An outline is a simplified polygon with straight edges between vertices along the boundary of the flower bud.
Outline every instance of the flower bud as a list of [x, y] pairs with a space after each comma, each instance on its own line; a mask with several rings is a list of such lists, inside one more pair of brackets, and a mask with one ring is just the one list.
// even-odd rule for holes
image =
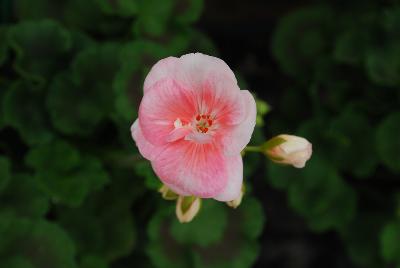
[[176, 215], [178, 219], [181, 223], [187, 223], [193, 220], [194, 217], [196, 216], [200, 209], [201, 205], [201, 199], [197, 197], [193, 196], [179, 196], [177, 201], [176, 208]]
[[275, 137], [268, 141], [262, 146], [265, 154], [274, 162], [282, 164], [291, 165], [297, 168], [304, 168], [306, 161], [310, 159], [312, 152], [312, 144], [307, 140], [301, 137], [283, 134]]
[[165, 185], [163, 185], [159, 190], [159, 191], [161, 194], [163, 198], [163, 199], [168, 200], [176, 200], [178, 197], [179, 196]]
[[241, 204], [242, 200], [243, 197], [245, 192], [245, 187], [243, 183], [242, 185], [241, 192], [239, 196], [235, 199], [231, 201], [226, 202], [226, 204], [230, 207], [234, 208], [235, 209]]

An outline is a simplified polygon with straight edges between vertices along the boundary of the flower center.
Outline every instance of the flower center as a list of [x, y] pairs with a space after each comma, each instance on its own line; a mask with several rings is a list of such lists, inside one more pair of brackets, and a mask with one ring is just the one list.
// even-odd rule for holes
[[207, 133], [212, 125], [213, 124], [213, 120], [210, 115], [206, 115], [202, 114], [203, 115], [198, 114], [196, 117], [196, 127], [197, 131], [203, 133]]

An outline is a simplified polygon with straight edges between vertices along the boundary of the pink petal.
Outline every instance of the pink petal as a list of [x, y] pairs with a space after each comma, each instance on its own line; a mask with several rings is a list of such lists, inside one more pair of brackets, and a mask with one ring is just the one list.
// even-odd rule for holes
[[197, 144], [190, 141], [181, 140], [176, 142], [168, 144], [166, 148], [152, 163], [154, 171], [163, 182], [168, 185], [173, 185], [174, 188], [189, 194], [204, 198], [214, 197], [222, 191], [226, 185], [228, 177], [225, 160], [222, 151], [218, 150], [213, 144]]
[[243, 164], [241, 154], [236, 156], [230, 157], [226, 159], [228, 178], [227, 184], [222, 192], [217, 195], [214, 199], [225, 202], [234, 200], [240, 196], [243, 180]]
[[220, 80], [230, 80], [232, 83], [237, 84], [237, 81], [234, 74], [227, 64], [222, 60], [218, 58], [200, 53], [193, 53], [187, 54], [179, 58], [179, 64], [176, 70], [175, 79], [181, 83], [182, 83], [188, 88], [194, 90], [198, 90], [200, 86], [212, 76], [216, 77]]
[[143, 134], [149, 142], [155, 145], [162, 145], [168, 142], [171, 132], [175, 129], [174, 122], [179, 118], [184, 123], [188, 123], [195, 113], [195, 104], [193, 98], [188, 91], [184, 89], [171, 79], [159, 80], [145, 95], [144, 95], [139, 108], [139, 114], [140, 124]]
[[201, 105], [197, 105], [208, 112], [205, 113], [215, 115], [215, 119], [220, 124], [228, 125], [241, 123], [244, 120], [246, 113], [245, 107], [243, 103], [241, 92], [237, 84], [228, 79], [220, 79], [214, 75], [210, 75], [204, 85], [201, 91], [197, 92], [197, 99], [202, 101]]
[[226, 130], [223, 136], [221, 136], [222, 144], [226, 155], [230, 155], [230, 156], [239, 154], [246, 146], [249, 142], [255, 126], [256, 122], [256, 113], [257, 115], [256, 104], [254, 98], [249, 91], [245, 90], [240, 91], [244, 106], [245, 108], [245, 119], [238, 125], [234, 126], [230, 129]]
[[133, 124], [131, 127], [131, 133], [134, 140], [142, 156], [151, 161], [152, 160], [156, 158], [164, 148], [163, 146], [159, 147], [155, 146], [146, 140], [146, 138], [144, 137], [140, 127], [139, 120], [138, 118]]
[[168, 183], [164, 182], [163, 183], [174, 192], [179, 195], [184, 196], [190, 196], [191, 194], [182, 190], [182, 189], [178, 187], [173, 184]]
[[169, 57], [161, 60], [154, 65], [145, 80], [144, 85], [144, 93], [147, 94], [154, 85], [156, 83], [161, 80], [168, 78], [174, 80], [185, 88], [193, 90], [199, 90], [207, 79], [212, 75], [217, 77], [221, 80], [229, 80], [234, 84], [238, 84], [232, 71], [225, 62], [218, 58], [199, 53], [184, 54], [181, 58]]
[[176, 128], [170, 132], [170, 133], [167, 137], [166, 141], [169, 142], [177, 141], [178, 140], [183, 138], [191, 132], [192, 132], [192, 130], [187, 128], [181, 127], [180, 128]]
[[175, 57], [168, 57], [157, 62], [152, 68], [146, 78], [144, 82], [144, 94], [146, 94], [153, 85], [159, 81], [168, 78], [174, 78], [174, 74], [176, 73], [176, 67], [179, 61], [179, 59]]
[[189, 134], [185, 137], [185, 140], [192, 141], [197, 142], [195, 143], [202, 144], [211, 143], [213, 139], [213, 138], [211, 135], [197, 132], [193, 132]]

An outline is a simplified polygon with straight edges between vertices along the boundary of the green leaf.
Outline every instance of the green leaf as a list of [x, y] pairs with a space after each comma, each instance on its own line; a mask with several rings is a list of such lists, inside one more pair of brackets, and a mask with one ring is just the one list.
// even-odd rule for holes
[[8, 186], [3, 194], [0, 194], [0, 202], [2, 208], [8, 208], [13, 210], [17, 215], [27, 217], [31, 217], [35, 218], [44, 216], [47, 212], [49, 208], [49, 201], [48, 199], [39, 188], [36, 181], [30, 175], [24, 174], [15, 174], [11, 182]]
[[299, 136], [304, 137], [308, 140], [315, 145], [313, 149], [313, 153], [315, 152], [325, 157], [329, 157], [331, 150], [333, 150], [334, 144], [332, 140], [329, 136], [329, 132], [327, 131], [329, 128], [329, 121], [325, 120], [307, 120], [309, 121], [304, 121], [296, 132]]
[[36, 0], [33, 6], [30, 0], [14, 0], [14, 7], [15, 13], [18, 18], [22, 20], [34, 20], [46, 18], [53, 18], [53, 19], [61, 17], [66, 4], [67, 0], [61, 0], [57, 1], [57, 3], [51, 0]]
[[340, 235], [348, 252], [349, 255], [354, 263], [360, 267], [371, 268], [375, 268], [384, 267], [384, 263], [380, 255], [379, 233], [384, 223], [385, 225], [387, 216], [381, 211], [375, 211], [369, 210], [367, 211], [359, 210], [353, 221], [348, 224], [340, 231]]
[[[58, 225], [44, 221], [39, 221], [33, 223], [29, 236], [17, 244], [18, 247], [25, 256], [29, 256], [33, 264], [38, 267], [44, 267], [75, 268], [76, 266], [74, 258], [75, 250], [73, 243], [64, 231]], [[36, 249], [36, 254], [31, 257], [32, 251]]]
[[256, 199], [250, 196], [245, 195], [244, 200], [240, 206], [239, 213], [240, 211], [240, 216], [242, 223], [242, 231], [245, 236], [246, 237], [255, 241], [261, 234], [266, 220], [264, 215], [262, 206], [260, 202]]
[[90, 255], [83, 257], [80, 264], [80, 268], [107, 268], [109, 267], [106, 261], [101, 257], [92, 255]]
[[174, 0], [166, 0], [161, 2], [156, 0], [141, 0], [137, 2], [139, 8], [138, 19], [134, 26], [134, 31], [139, 34], [143, 34], [142, 33], [157, 37], [161, 36], [166, 30], [168, 25], [169, 20], [172, 14], [174, 6]]
[[87, 48], [79, 53], [72, 63], [72, 69], [74, 77], [80, 84], [86, 86], [90, 84], [94, 84], [94, 86], [105, 91], [110, 91], [108, 84], [112, 83], [113, 80], [116, 73], [120, 67], [120, 62], [121, 44], [104, 42], [101, 45], [93, 46]]
[[269, 161], [268, 160], [267, 167], [267, 179], [270, 184], [275, 188], [283, 190], [287, 188], [295, 181], [296, 181], [299, 176], [298, 171], [299, 173], [299, 170], [293, 167], [289, 166], [284, 166], [273, 163]]
[[132, 200], [137, 197], [138, 193], [142, 191], [143, 186], [136, 184], [129, 175], [115, 173], [113, 176], [113, 183], [108, 187], [99, 192], [95, 193], [88, 198], [80, 208], [60, 209], [60, 222], [69, 232], [76, 242], [79, 254], [91, 256], [102, 256], [106, 262], [111, 262], [131, 254], [135, 247], [137, 238], [134, 220], [131, 211]]
[[16, 53], [16, 58], [14, 66], [18, 73], [25, 78], [34, 80], [42, 85], [46, 80], [65, 67], [67, 63], [65, 57], [72, 45], [72, 41], [69, 32], [56, 22], [49, 20], [43, 20], [41, 21], [27, 21], [11, 26], [8, 32], [8, 41], [10, 45]]
[[[190, 223], [186, 224], [179, 224], [176, 218], [172, 206], [165, 208], [160, 208], [150, 221], [148, 227], [148, 231], [150, 242], [146, 250], [147, 253], [155, 267], [229, 267], [240, 268], [251, 267], [254, 263], [258, 255], [260, 248], [256, 239], [261, 233], [265, 220], [261, 205], [257, 200], [246, 195], [241, 205], [236, 209], [232, 209], [214, 200], [203, 200], [204, 205], [201, 210], [199, 215]], [[211, 240], [209, 232], [220, 232], [221, 222], [225, 222], [222, 234], [218, 234], [219, 238], [215, 237]], [[228, 218], [224, 220], [217, 215], [218, 211]], [[202, 237], [207, 240], [201, 242]], [[213, 227], [210, 223], [214, 223]], [[215, 228], [219, 230], [212, 230]]]
[[161, 181], [158, 178], [155, 174], [152, 168], [150, 163], [147, 161], [140, 161], [134, 165], [135, 172], [140, 176], [144, 178], [146, 187], [151, 190], [159, 190], [162, 185]]
[[366, 47], [368, 43], [369, 39], [368, 33], [366, 33], [365, 28], [361, 27], [355, 27], [345, 31], [338, 36], [336, 42], [335, 47], [333, 52], [333, 56], [335, 60], [341, 63], [344, 63], [352, 65], [358, 65], [363, 62], [366, 54]]
[[177, 221], [177, 218], [171, 218], [175, 216], [173, 206], [162, 207], [154, 214], [152, 216], [147, 226], [147, 231], [149, 239], [149, 242], [146, 248], [146, 254], [150, 259], [154, 267], [161, 268], [184, 268], [193, 266], [189, 251], [191, 247], [183, 246], [176, 242], [170, 233], [170, 228], [167, 228], [171, 221]]
[[125, 17], [132, 17], [132, 16], [137, 14], [138, 10], [138, 1], [134, 0], [118, 0], [114, 1], [100, 0], [96, 0], [97, 3], [105, 14], [111, 15], [115, 15]]
[[[8, 46], [7, 42], [1, 42], [0, 45], [0, 66], [2, 66], [4, 64], [8, 57]], [[0, 27], [0, 38], [1, 40], [5, 40], [7, 35], [7, 28], [5, 27]]]
[[400, 134], [400, 113], [396, 112], [388, 115], [380, 124], [377, 129], [376, 138], [376, 146], [378, 154], [382, 163], [386, 165], [391, 171], [396, 173], [400, 173], [400, 154], [398, 153], [400, 149], [400, 141], [398, 138]]
[[79, 206], [90, 192], [98, 190], [104, 186], [109, 180], [108, 174], [104, 170], [101, 163], [98, 159], [88, 156], [80, 155], [78, 151], [70, 145], [61, 140], [33, 148], [27, 155], [26, 160], [27, 164], [36, 170], [35, 177], [38, 182], [41, 189], [55, 202], [60, 202], [72, 206]]
[[195, 244], [204, 247], [208, 246], [217, 242], [221, 239], [224, 231], [227, 225], [227, 216], [226, 211], [223, 206], [225, 205], [212, 200], [207, 200], [203, 200], [201, 209], [199, 213], [192, 222], [184, 224], [179, 223], [177, 220], [172, 222], [170, 232], [177, 242], [185, 244]]
[[333, 16], [333, 12], [329, 8], [317, 6], [299, 9], [287, 15], [281, 19], [274, 34], [272, 46], [272, 51], [280, 66], [285, 73], [295, 76], [307, 75], [316, 67], [317, 63], [327, 57], [332, 36], [332, 31], [330, 27]]
[[15, 268], [35, 268], [30, 262], [30, 261], [23, 257], [19, 256], [15, 256], [4, 260], [0, 261], [0, 267]]
[[30, 145], [39, 144], [47, 142], [52, 138], [52, 134], [49, 129], [45, 112], [43, 109], [43, 102], [41, 94], [32, 90], [32, 85], [19, 81], [17, 81], [10, 87], [3, 97], [3, 111], [5, 124], [9, 125], [17, 129], [19, 133], [25, 142]]
[[400, 52], [399, 43], [391, 42], [386, 45], [387, 46], [372, 49], [368, 52], [366, 60], [366, 70], [369, 77], [371, 81], [379, 85], [386, 86], [398, 86], [400, 83]]
[[205, 267], [242, 268], [252, 267], [252, 266], [256, 260], [260, 250], [260, 247], [257, 241], [257, 237], [261, 234], [265, 220], [261, 205], [257, 200], [249, 196], [245, 196], [241, 205], [236, 210], [228, 209], [229, 215], [227, 227], [223, 237], [219, 242], [206, 248], [194, 252], [195, 258], [195, 267]]
[[119, 67], [119, 49], [118, 45], [112, 44], [105, 44], [100, 46], [92, 47], [81, 52], [75, 59], [73, 63], [73, 77], [66, 73], [62, 73], [55, 78], [51, 84], [46, 103], [54, 126], [65, 134], [86, 136], [92, 133], [94, 129], [112, 110], [114, 95], [112, 88], [112, 83], [115, 74]]
[[0, 156], [0, 194], [6, 188], [10, 181], [11, 177], [11, 164], [9, 160], [5, 157], [4, 156]]
[[399, 20], [400, 13], [400, 9], [398, 6], [394, 6], [389, 8], [389, 7], [384, 10], [384, 13], [382, 23], [386, 31], [396, 37], [400, 29], [400, 18]]
[[61, 141], [55, 141], [50, 144], [48, 144], [33, 148], [26, 156], [26, 163], [31, 167], [39, 171], [50, 169], [57, 171], [66, 172], [70, 170], [71, 168], [80, 165], [81, 157], [79, 153], [76, 149], [66, 142], [59, 140]]
[[[113, 38], [117, 36], [126, 35], [126, 32], [129, 31], [131, 23], [132, 23], [130, 19], [123, 18], [116, 16], [107, 13], [101, 5], [99, 5], [99, 0], [88, 0], [84, 1], [76, 0], [71, 0], [65, 1], [61, 18], [61, 19], [65, 24], [72, 28], [80, 29], [87, 32], [92, 33], [96, 35], [107, 36], [107, 38]], [[115, 2], [120, 0], [110, 1], [108, 2]], [[60, 17], [56, 18], [60, 20]]]
[[95, 127], [111, 113], [113, 104], [114, 93], [112, 89], [112, 84], [115, 74], [119, 67], [119, 47], [114, 44], [105, 44], [100, 46], [92, 47], [81, 52], [74, 60], [72, 74], [62, 73], [55, 78], [51, 84], [46, 103], [50, 113], [53, 125], [60, 131], [66, 134], [73, 135], [87, 136], [93, 132]]
[[354, 218], [357, 204], [356, 194], [352, 188], [344, 182], [335, 169], [330, 166], [325, 160], [317, 155], [313, 156], [304, 169], [298, 171], [298, 177], [294, 179], [295, 181], [290, 184], [288, 193], [289, 203], [292, 208], [306, 219], [311, 229], [317, 232], [320, 232], [332, 229], [339, 229], [346, 225]]
[[203, 9], [203, 0], [177, 0], [175, 4], [174, 17], [178, 23], [185, 24], [193, 23], [199, 19]]
[[229, 255], [220, 254], [224, 251], [220, 248], [214, 248], [207, 251], [202, 254], [195, 253], [195, 263], [194, 267], [199, 268], [205, 267], [216, 268], [249, 268], [253, 266], [260, 252], [261, 246], [255, 241], [249, 241], [243, 240], [238, 246], [236, 243], [234, 250]]
[[340, 115], [331, 122], [328, 134], [335, 143], [335, 145], [330, 153], [333, 161], [338, 168], [351, 172], [358, 177], [365, 178], [371, 175], [374, 171], [377, 165], [378, 161], [375, 150], [374, 141], [374, 131], [366, 116], [359, 112], [354, 108], [349, 107], [343, 111]]
[[34, 267], [47, 267], [70, 268], [77, 268], [75, 261], [75, 250], [74, 245], [65, 232], [58, 225], [42, 220], [30, 220], [26, 218], [18, 217], [9, 212], [2, 212], [0, 215], [0, 234], [2, 238], [0, 245], [0, 253], [8, 255], [17, 255], [19, 259], [12, 261], [19, 265], [29, 263]]
[[400, 224], [397, 222], [391, 222], [386, 225], [382, 231], [380, 239], [381, 239], [381, 247], [382, 251], [381, 252], [384, 259], [389, 262], [393, 262], [400, 263], [400, 243], [399, 245], [400, 237]]
[[[87, 136], [91, 134], [102, 119], [104, 119], [106, 113], [103, 106], [101, 97], [95, 95], [93, 88], [85, 88], [78, 85], [65, 73], [60, 73], [53, 81], [50, 87], [49, 93], [46, 101], [46, 105], [49, 111], [53, 125], [58, 130], [66, 134], [73, 135]], [[74, 106], [70, 104], [74, 102]]]

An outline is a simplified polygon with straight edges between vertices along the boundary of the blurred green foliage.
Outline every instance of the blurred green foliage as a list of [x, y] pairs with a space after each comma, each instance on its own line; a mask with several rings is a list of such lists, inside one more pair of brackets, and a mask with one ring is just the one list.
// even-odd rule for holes
[[[160, 184], [149, 163], [141, 158], [130, 136], [129, 128], [136, 117], [144, 79], [152, 65], [162, 58], [197, 51], [213, 55], [219, 55], [211, 40], [191, 25], [200, 18], [203, 7], [203, 0], [59, 0], [1, 0], [0, 48], [0, 267], [15, 268], [119, 268], [135, 266], [142, 267], [210, 267], [243, 268], [253, 266], [260, 252], [260, 237], [266, 217], [260, 203], [251, 192], [251, 183], [240, 207], [234, 210], [221, 203], [205, 199], [201, 212], [193, 222], [183, 225], [176, 221], [173, 202], [163, 201], [157, 192]], [[244, 155], [244, 174], [247, 181], [256, 173], [266, 178], [265, 183], [287, 194], [289, 206], [302, 217], [313, 232], [335, 231], [341, 238], [353, 262], [360, 267], [375, 268], [400, 266], [400, 203], [399, 190], [389, 186], [397, 184], [400, 171], [400, 7], [386, 0], [384, 5], [369, 1], [364, 4], [317, 2], [312, 5], [295, 9], [281, 18], [274, 33], [270, 50], [284, 76], [288, 77], [290, 86], [279, 89], [283, 97], [266, 121], [263, 117], [271, 110], [267, 103], [257, 99], [258, 114], [257, 124], [251, 144], [258, 145], [265, 141], [262, 127], [275, 134], [288, 132], [305, 137], [313, 143], [315, 153], [305, 169], [301, 170], [265, 163], [262, 156], [251, 154]], [[259, 172], [264, 166], [267, 170], [266, 174]]]
[[310, 140], [313, 144], [313, 157], [302, 171], [267, 164], [267, 181], [270, 185], [287, 193], [289, 206], [305, 219], [310, 229], [318, 232], [337, 231], [349, 255], [357, 267], [377, 268], [400, 266], [399, 244], [400, 238], [398, 193], [400, 162], [399, 154], [400, 146], [400, 34], [400, 6], [387, 0], [384, 4], [379, 1], [352, 2], [338, 1], [318, 1], [318, 3], [294, 10], [281, 19], [274, 33], [271, 50], [281, 69], [290, 80], [290, 87], [282, 90], [282, 103], [270, 120], [270, 131], [277, 133], [291, 131]]

